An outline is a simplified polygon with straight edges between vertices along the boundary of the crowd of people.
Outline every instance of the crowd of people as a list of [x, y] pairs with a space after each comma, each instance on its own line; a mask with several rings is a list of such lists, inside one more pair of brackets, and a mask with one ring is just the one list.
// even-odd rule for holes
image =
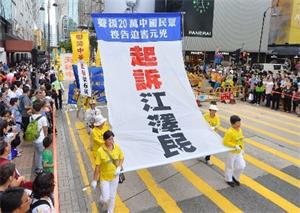
[[[238, 93], [243, 96], [241, 100], [250, 102], [252, 104], [264, 106], [276, 110], [282, 110], [289, 113], [294, 113], [300, 115], [300, 72], [278, 71], [276, 72], [255, 70], [245, 71], [237, 69], [234, 70], [230, 67], [223, 67], [219, 66], [208, 70], [208, 75], [210, 86], [215, 91], [219, 89], [219, 91], [228, 91], [226, 88], [242, 88], [243, 92]], [[234, 89], [233, 93], [238, 90], [239, 89]]]
[[[2, 212], [26, 212], [30, 210], [32, 212], [55, 212], [53, 199], [52, 196], [54, 187], [52, 141], [54, 108], [58, 110], [62, 109], [62, 98], [64, 90], [62, 82], [57, 77], [55, 70], [46, 63], [39, 66], [35, 66], [26, 62], [21, 62], [9, 68], [6, 64], [0, 63], [0, 207]], [[34, 167], [32, 172], [35, 176], [34, 180], [29, 180], [20, 174], [15, 163], [15, 158], [23, 158], [22, 151], [19, 147], [23, 143], [28, 143], [32, 144], [32, 152], [34, 159]]]

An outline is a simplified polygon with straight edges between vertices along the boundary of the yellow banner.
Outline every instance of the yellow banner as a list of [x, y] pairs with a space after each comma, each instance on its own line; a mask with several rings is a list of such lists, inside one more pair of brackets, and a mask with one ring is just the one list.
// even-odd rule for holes
[[96, 52], [95, 61], [97, 67], [101, 67], [101, 63], [100, 52], [99, 45]]
[[90, 60], [90, 56], [89, 39], [89, 32], [72, 32], [70, 33], [71, 39], [72, 48], [73, 56], [73, 64], [77, 64], [80, 60], [84, 61], [87, 64], [89, 64]]
[[291, 18], [291, 23], [289, 37], [289, 44], [300, 44], [300, 0], [293, 0], [293, 8]]

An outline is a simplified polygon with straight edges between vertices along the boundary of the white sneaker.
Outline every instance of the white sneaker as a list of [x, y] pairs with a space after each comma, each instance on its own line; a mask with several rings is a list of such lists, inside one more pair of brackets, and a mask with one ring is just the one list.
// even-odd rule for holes
[[207, 159], [206, 164], [210, 166], [213, 165], [211, 161], [209, 159], [208, 161]]

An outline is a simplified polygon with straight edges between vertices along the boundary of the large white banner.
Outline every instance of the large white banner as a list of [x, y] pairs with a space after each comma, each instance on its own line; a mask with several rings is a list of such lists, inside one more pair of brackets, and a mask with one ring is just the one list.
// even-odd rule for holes
[[77, 65], [78, 71], [78, 75], [80, 87], [80, 91], [81, 95], [91, 97], [92, 92], [91, 91], [91, 86], [89, 72], [87, 64], [82, 61], [79, 61]]
[[125, 154], [125, 171], [141, 169], [204, 156], [229, 150], [222, 145], [221, 137], [211, 130], [197, 107], [194, 95], [185, 72], [182, 53], [181, 33], [180, 29], [181, 17], [178, 13], [162, 14], [93, 14], [94, 23], [101, 50], [101, 60], [104, 72], [104, 82], [109, 112], [109, 119], [115, 134], [115, 141], [119, 143]]

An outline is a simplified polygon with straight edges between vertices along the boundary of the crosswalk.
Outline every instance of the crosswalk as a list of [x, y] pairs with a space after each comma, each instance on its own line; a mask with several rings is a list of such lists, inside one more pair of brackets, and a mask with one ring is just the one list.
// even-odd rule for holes
[[[198, 160], [174, 163], [166, 166], [136, 171], [126, 174], [127, 178], [124, 184], [120, 187], [117, 195], [115, 212], [125, 213], [130, 212], [211, 212], [209, 206], [212, 206], [220, 212], [248, 212], [250, 208], [254, 212], [267, 212], [282, 211], [295, 213], [300, 212], [300, 189], [299, 171], [300, 161], [299, 157], [300, 145], [300, 119], [291, 115], [273, 111], [269, 109], [252, 106], [242, 103], [234, 105], [227, 105], [219, 104], [219, 115], [222, 121], [222, 125], [219, 129], [219, 133], [223, 135], [229, 125], [229, 115], [238, 114], [242, 119], [242, 127], [245, 133], [246, 152], [245, 157], [247, 164], [246, 170], [241, 179], [242, 187], [229, 189], [223, 179], [224, 162], [225, 154], [219, 154], [212, 157], [213, 166], [208, 166]], [[76, 120], [73, 111], [65, 114], [70, 133], [73, 148], [76, 152], [84, 186], [89, 184], [93, 176], [86, 171], [93, 169], [95, 164], [90, 148], [90, 139], [83, 122]], [[287, 183], [290, 191], [277, 193], [274, 187], [267, 186], [256, 180], [268, 175], [274, 176], [277, 184]], [[91, 203], [90, 212], [98, 212], [96, 205], [98, 198], [89, 188], [86, 193], [90, 196]], [[206, 197], [207, 203], [198, 204], [208, 207], [191, 210], [190, 204], [200, 197]], [[286, 193], [291, 193], [299, 195], [299, 199], [289, 199]], [[291, 167], [295, 169], [294, 173], [288, 172], [283, 169]], [[78, 146], [83, 147], [84, 152], [78, 152]], [[247, 203], [252, 200], [258, 200], [255, 204]], [[236, 197], [236, 191], [239, 191], [240, 195]], [[203, 112], [207, 110], [204, 105]]]

